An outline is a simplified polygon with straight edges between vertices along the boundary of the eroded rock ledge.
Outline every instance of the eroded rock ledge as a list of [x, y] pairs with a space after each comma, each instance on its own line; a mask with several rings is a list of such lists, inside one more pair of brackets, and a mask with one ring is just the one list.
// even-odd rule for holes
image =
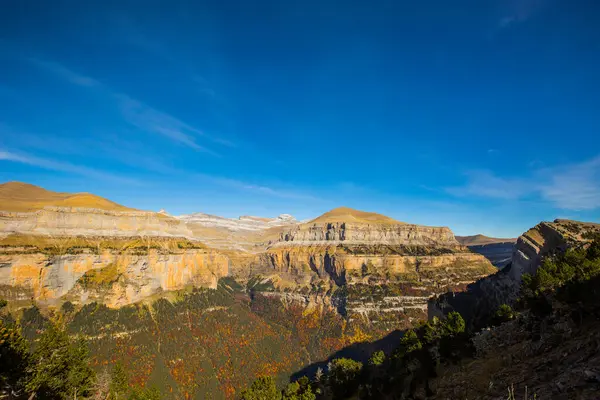
[[0, 211], [0, 233], [7, 234], [13, 233], [47, 235], [74, 236], [94, 235], [101, 236], [169, 236], [192, 237], [192, 233], [182, 221], [158, 213], [141, 211], [117, 211], [89, 208], [45, 206], [45, 208], [32, 212], [14, 212]]
[[282, 233], [278, 242], [274, 243], [271, 247], [292, 246], [301, 246], [319, 244], [376, 244], [441, 246], [460, 247], [451, 230], [446, 227], [430, 227], [408, 224], [372, 224], [337, 222], [334, 223], [310, 223], [297, 226], [287, 232]]

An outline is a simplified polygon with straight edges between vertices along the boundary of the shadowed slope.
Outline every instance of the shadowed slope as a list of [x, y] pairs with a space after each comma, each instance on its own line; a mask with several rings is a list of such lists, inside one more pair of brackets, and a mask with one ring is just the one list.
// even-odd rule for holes
[[467, 246], [473, 246], [493, 244], [500, 243], [515, 243], [518, 238], [496, 238], [485, 236], [486, 235], [476, 234], [478, 235], [466, 236], [455, 236], [457, 241], [461, 244]]

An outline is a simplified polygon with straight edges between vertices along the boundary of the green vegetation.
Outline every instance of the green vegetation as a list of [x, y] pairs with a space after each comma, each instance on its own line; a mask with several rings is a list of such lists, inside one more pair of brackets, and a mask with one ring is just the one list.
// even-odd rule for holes
[[117, 238], [78, 236], [48, 236], [16, 234], [12, 234], [0, 239], [0, 254], [22, 254], [41, 253], [49, 255], [80, 254], [84, 253], [99, 254], [107, 250], [120, 253], [139, 254], [147, 254], [152, 249], [164, 254], [183, 251], [189, 249], [203, 249], [207, 247], [199, 242], [189, 240], [185, 238], [157, 237], [129, 237]]
[[382, 351], [377, 351], [372, 354], [372, 355], [369, 360], [369, 365], [374, 366], [378, 366], [382, 365], [385, 360], [385, 353]]
[[26, 392], [31, 393], [36, 393], [43, 398], [72, 399], [78, 396], [87, 397], [91, 395], [95, 379], [95, 372], [89, 367], [88, 349], [85, 343], [81, 340], [72, 341], [65, 331], [51, 324], [42, 335], [32, 356], [32, 360], [27, 371], [30, 377], [26, 385]]
[[523, 284], [524, 294], [529, 297], [541, 295], [546, 292], [554, 290], [558, 287], [573, 283], [586, 281], [600, 274], [600, 241], [594, 240], [586, 249], [582, 247], [567, 250], [565, 253], [552, 258], [546, 258], [534, 276], [527, 274], [523, 274]]
[[270, 400], [281, 399], [281, 394], [276, 385], [275, 380], [271, 377], [260, 377], [256, 379], [248, 389], [244, 389], [241, 393], [241, 399], [246, 400]]
[[[80, 337], [71, 337], [61, 325], [39, 320], [39, 311], [33, 308], [22, 315], [26, 330], [35, 330], [27, 336], [39, 338], [34, 341], [28, 341], [23, 334], [23, 329], [9, 318], [0, 319], [0, 398], [29, 399], [44, 399], [57, 400], [98, 398], [116, 400], [157, 400], [163, 398], [157, 388], [145, 388], [129, 385], [129, 380], [122, 364], [117, 361], [110, 374], [98, 374], [93, 370], [87, 343]], [[43, 332], [38, 335], [39, 327], [43, 327]]]
[[[342, 399], [349, 398], [376, 399], [394, 396], [403, 398], [414, 393], [418, 385], [425, 386], [428, 393], [430, 380], [435, 377], [440, 364], [456, 362], [461, 358], [472, 353], [469, 336], [465, 331], [465, 324], [460, 314], [453, 312], [444, 321], [437, 318], [405, 333], [391, 357], [387, 358], [381, 350], [372, 354], [367, 365], [363, 366], [361, 362], [346, 358], [338, 358], [330, 361], [325, 372], [318, 370], [312, 383], [303, 378], [288, 385], [281, 394], [276, 388], [273, 380], [263, 377], [253, 383], [251, 387], [243, 392], [246, 396], [250, 393], [256, 397], [242, 397], [242, 399], [284, 399], [288, 398], [309, 399]], [[284, 397], [298, 389], [309, 388], [303, 392], [306, 397]], [[402, 396], [397, 395], [404, 392]]]
[[122, 363], [119, 361], [114, 364], [110, 377], [109, 392], [111, 400], [116, 400], [123, 399], [128, 391], [128, 378]]
[[335, 359], [328, 364], [328, 382], [335, 396], [343, 398], [352, 393], [356, 390], [359, 384], [359, 378], [362, 371], [363, 364], [354, 360], [345, 358], [338, 358], [340, 359]]
[[27, 366], [29, 365], [30, 357], [27, 344], [18, 327], [11, 326], [0, 319], [0, 398], [5, 393], [14, 393], [18, 396], [25, 392], [25, 385], [27, 382]]
[[503, 323], [514, 319], [516, 315], [512, 308], [508, 305], [506, 304], [502, 304], [498, 309], [494, 315], [494, 317], [492, 321], [494, 325], [498, 325]]
[[97, 269], [92, 269], [88, 271], [80, 278], [79, 282], [82, 286], [84, 288], [88, 289], [92, 288], [109, 289], [113, 283], [117, 282], [121, 274], [117, 264], [112, 263], [103, 268]]

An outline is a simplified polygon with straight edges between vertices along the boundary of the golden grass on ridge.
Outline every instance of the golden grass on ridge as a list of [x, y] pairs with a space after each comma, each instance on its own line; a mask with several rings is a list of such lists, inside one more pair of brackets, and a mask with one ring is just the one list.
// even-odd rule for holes
[[371, 212], [367, 212], [345, 207], [338, 207], [308, 222], [311, 223], [331, 223], [340, 222], [353, 223], [388, 224], [404, 224], [404, 223], [384, 215]]
[[49, 191], [38, 186], [20, 182], [8, 182], [0, 185], [0, 211], [27, 212], [35, 211], [43, 208], [47, 206], [92, 208], [115, 211], [134, 211], [135, 209], [126, 207], [106, 199], [89, 193], [62, 193]]

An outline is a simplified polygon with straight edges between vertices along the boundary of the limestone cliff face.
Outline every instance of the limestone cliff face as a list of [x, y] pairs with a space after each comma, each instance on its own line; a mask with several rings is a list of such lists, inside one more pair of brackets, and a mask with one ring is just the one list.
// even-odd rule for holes
[[168, 236], [191, 237], [192, 233], [183, 222], [158, 213], [139, 211], [119, 211], [90, 208], [45, 206], [45, 208], [32, 212], [14, 212], [0, 211], [0, 234], [8, 234], [12, 233], [46, 235], [71, 236], [83, 236], [87, 235], [106, 236]]
[[600, 224], [557, 219], [552, 222], [542, 222], [526, 232], [518, 238], [513, 254], [512, 259], [511, 276], [515, 281], [520, 282], [521, 276], [525, 273], [534, 274], [545, 256], [552, 253], [566, 250], [567, 248], [589, 240], [594, 233], [600, 233]]
[[[252, 266], [253, 273], [266, 278], [260, 283], [271, 282], [273, 292], [300, 293], [308, 304], [316, 304], [335, 308], [351, 322], [369, 330], [376, 329], [382, 332], [409, 326], [413, 321], [426, 319], [427, 301], [433, 296], [450, 290], [461, 291], [469, 284], [496, 271], [485, 257], [471, 252], [457, 242], [451, 230], [447, 228], [429, 227], [401, 223], [376, 214], [368, 214], [358, 222], [330, 221], [335, 210], [327, 215], [325, 223], [317, 220], [294, 227], [281, 235], [279, 241], [271, 244]], [[343, 209], [344, 217], [351, 218], [353, 210]], [[325, 292], [331, 301], [323, 301], [319, 298]], [[364, 222], [367, 218], [376, 219], [381, 222]]]
[[[400, 252], [390, 252], [377, 246], [365, 246], [360, 248], [341, 246], [318, 246], [294, 247], [275, 246], [262, 255], [262, 262], [275, 271], [301, 277], [307, 279], [313, 276], [320, 278], [330, 277], [339, 284], [347, 282], [352, 283], [351, 277], [374, 274], [392, 275], [413, 274], [419, 274], [423, 275], [427, 272], [436, 272], [449, 277], [473, 269], [479, 269], [483, 267], [491, 272], [490, 265], [485, 258], [480, 255], [468, 252], [438, 252], [434, 249], [423, 248], [416, 251], [417, 254], [404, 254]], [[453, 265], [457, 270], [452, 270]]]
[[449, 252], [437, 254], [435, 249], [421, 249], [421, 254], [391, 254], [377, 246], [369, 248], [361, 247], [359, 252], [354, 252], [347, 247], [337, 246], [327, 246], [287, 247], [277, 246], [262, 255], [261, 265], [267, 268], [255, 272], [267, 275], [274, 272], [278, 278], [272, 281], [281, 288], [345, 288], [347, 297], [343, 312], [348, 315], [357, 314], [368, 319], [379, 318], [382, 312], [405, 312], [412, 308], [419, 316], [427, 307], [427, 302], [430, 297], [451, 290], [459, 291], [464, 289], [467, 285], [494, 272], [495, 268], [481, 255], [468, 252]]
[[600, 234], [600, 224], [557, 219], [552, 222], [542, 222], [521, 235], [516, 242], [511, 261], [506, 267], [494, 274], [481, 279], [468, 286], [466, 291], [459, 293], [447, 293], [430, 300], [428, 310], [430, 317], [447, 313], [451, 311], [459, 311], [466, 320], [468, 325], [473, 328], [478, 328], [489, 325], [491, 317], [500, 305], [505, 304], [513, 305], [518, 297], [523, 273], [535, 274], [545, 257], [557, 253], [564, 252], [567, 248], [584, 245], [596, 234]]
[[161, 291], [181, 289], [188, 285], [216, 288], [218, 279], [228, 275], [228, 257], [215, 252], [203, 250], [185, 250], [175, 254], [163, 254], [153, 248], [145, 254], [131, 254], [108, 251], [98, 254], [87, 253], [59, 255], [53, 256], [41, 253], [25, 254], [0, 254], [0, 284], [22, 289], [22, 293], [27, 291], [32, 299], [42, 302], [52, 302], [60, 298], [83, 302], [94, 300], [100, 300], [113, 307], [132, 303]]
[[350, 244], [372, 244], [438, 246], [458, 247], [459, 245], [450, 229], [446, 227], [430, 227], [408, 224], [378, 224], [335, 222], [331, 223], [311, 223], [299, 225], [287, 232], [282, 233], [279, 241], [272, 246], [300, 246], [316, 244], [335, 244], [339, 243]]

